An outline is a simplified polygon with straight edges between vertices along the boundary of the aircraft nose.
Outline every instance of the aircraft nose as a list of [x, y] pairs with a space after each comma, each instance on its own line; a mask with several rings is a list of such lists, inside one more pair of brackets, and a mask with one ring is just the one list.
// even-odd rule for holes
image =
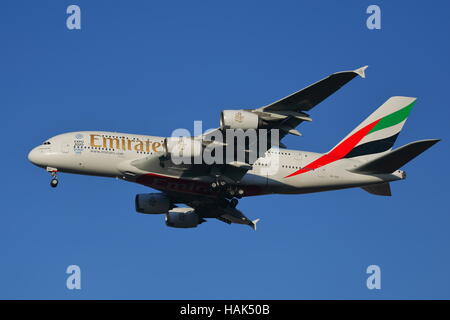
[[28, 154], [28, 159], [31, 163], [36, 164], [37, 160], [38, 162], [38, 158], [37, 154], [38, 152], [35, 147], [34, 149], [31, 150]]
[[35, 165], [40, 166], [45, 166], [43, 154], [40, 150], [36, 147], [29, 152], [28, 156], [28, 160]]

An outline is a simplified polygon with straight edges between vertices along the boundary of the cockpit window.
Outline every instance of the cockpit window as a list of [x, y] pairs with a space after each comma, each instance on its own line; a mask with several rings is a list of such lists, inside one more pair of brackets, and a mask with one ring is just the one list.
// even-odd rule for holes
[[52, 144], [48, 141], [46, 141], [42, 144], [45, 145], [49, 145]]

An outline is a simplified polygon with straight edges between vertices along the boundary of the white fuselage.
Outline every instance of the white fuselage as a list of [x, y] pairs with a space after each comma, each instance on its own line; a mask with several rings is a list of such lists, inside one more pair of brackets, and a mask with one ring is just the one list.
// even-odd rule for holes
[[[165, 155], [164, 144], [164, 137], [138, 135], [112, 132], [92, 131], [83, 131], [62, 134], [52, 137], [43, 144], [35, 148], [29, 153], [28, 157], [31, 162], [50, 171], [64, 172], [99, 176], [116, 177], [148, 186], [161, 191], [185, 193], [214, 196], [214, 192], [210, 191], [210, 184], [213, 179], [208, 173], [201, 171], [194, 175], [190, 169], [188, 174], [179, 167], [168, 166], [158, 159]], [[330, 163], [319, 168], [289, 177], [292, 173], [298, 171], [324, 154], [293, 150], [272, 148], [254, 163], [252, 169], [248, 171], [238, 184], [245, 191], [244, 196], [277, 193], [306, 193], [363, 186], [402, 179], [403, 175], [399, 171], [392, 174], [368, 175], [354, 173], [348, 170], [361, 164], [359, 160], [347, 159], [341, 159]], [[138, 168], [131, 163], [141, 159], [156, 159], [144, 168]]]

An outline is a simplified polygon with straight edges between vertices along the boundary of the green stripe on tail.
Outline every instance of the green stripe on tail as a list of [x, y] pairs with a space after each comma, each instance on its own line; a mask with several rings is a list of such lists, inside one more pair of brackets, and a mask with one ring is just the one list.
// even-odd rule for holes
[[405, 120], [408, 117], [411, 110], [415, 103], [415, 101], [409, 105], [380, 119], [380, 120], [377, 124], [368, 134], [396, 125], [401, 122]]

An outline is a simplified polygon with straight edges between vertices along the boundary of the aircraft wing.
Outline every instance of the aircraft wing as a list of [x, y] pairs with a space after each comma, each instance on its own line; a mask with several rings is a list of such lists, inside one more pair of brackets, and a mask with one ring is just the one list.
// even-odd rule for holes
[[220, 200], [196, 196], [177, 193], [167, 193], [173, 200], [179, 203], [183, 203], [194, 210], [202, 218], [215, 218], [218, 220], [228, 224], [237, 224], [248, 225], [254, 230], [256, 230], [256, 225], [261, 219], [250, 220], [243, 212], [232, 206], [223, 203], [224, 200]]
[[[295, 128], [304, 121], [313, 121], [306, 112], [310, 110], [357, 76], [365, 77], [365, 71], [368, 66], [365, 66], [352, 71], [346, 71], [335, 73], [309, 86], [272, 103], [255, 109], [245, 109], [244, 111], [255, 113], [265, 122], [265, 129], [279, 129], [280, 140], [287, 134], [291, 134], [299, 136], [302, 135]], [[206, 141], [213, 130], [203, 136]], [[219, 127], [215, 130], [221, 130]]]
[[288, 134], [301, 135], [295, 128], [304, 121], [313, 121], [306, 112], [310, 110], [324, 100], [334, 93], [358, 75], [365, 79], [365, 71], [368, 66], [365, 66], [352, 71], [346, 71], [335, 73], [309, 86], [283, 98], [267, 105], [250, 111], [257, 113], [260, 117], [268, 123], [270, 128], [276, 128], [280, 129], [280, 139]]
[[365, 76], [365, 69], [369, 66], [365, 66], [352, 71], [346, 71], [335, 73], [307, 87], [270, 104], [257, 109], [258, 110], [266, 112], [277, 111], [291, 111], [295, 112], [308, 111], [328, 97], [358, 75], [364, 78]]

